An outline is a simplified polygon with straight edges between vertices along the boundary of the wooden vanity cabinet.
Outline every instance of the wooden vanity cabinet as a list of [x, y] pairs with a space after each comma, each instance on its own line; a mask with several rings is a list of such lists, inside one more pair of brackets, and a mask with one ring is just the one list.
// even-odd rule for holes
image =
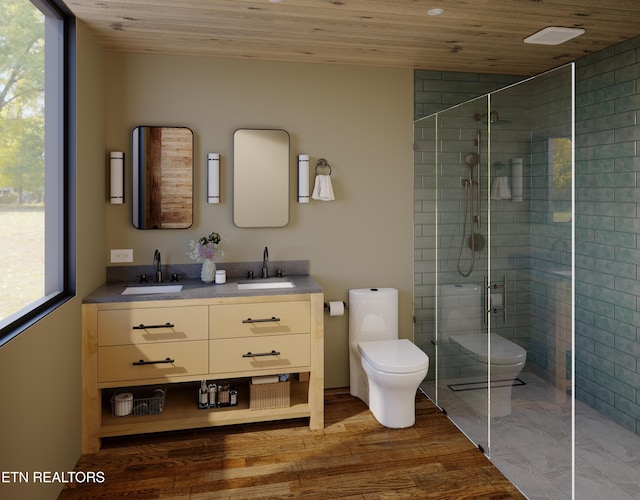
[[305, 301], [288, 301], [286, 302], [266, 302], [249, 306], [241, 304], [227, 304], [212, 306], [210, 310], [211, 337], [209, 358], [212, 370], [219, 373], [236, 374], [235, 376], [269, 374], [275, 370], [281, 373], [305, 371], [311, 364], [311, 328], [310, 303]]
[[209, 373], [209, 365], [207, 353], [208, 345], [208, 307], [204, 305], [179, 307], [174, 306], [161, 308], [149, 307], [129, 309], [100, 310], [97, 314], [97, 355], [98, 383], [108, 385], [125, 381], [134, 381], [141, 382], [148, 379], [155, 380], [161, 377], [181, 377], [195, 375], [203, 377]]
[[[83, 375], [82, 432], [82, 453], [98, 452], [101, 438], [142, 433], [292, 418], [309, 417], [310, 428], [319, 429], [324, 427], [323, 395], [324, 391], [323, 295], [319, 293], [304, 294], [129, 302], [87, 303], [82, 305], [83, 315], [82, 367]], [[156, 415], [113, 417], [107, 396], [116, 388], [161, 385], [168, 387], [163, 412]], [[285, 408], [249, 410], [249, 390], [247, 379], [257, 375], [272, 375], [281, 373], [304, 374], [291, 381], [291, 405]], [[197, 410], [197, 389], [199, 380], [224, 380], [240, 383], [238, 407]]]

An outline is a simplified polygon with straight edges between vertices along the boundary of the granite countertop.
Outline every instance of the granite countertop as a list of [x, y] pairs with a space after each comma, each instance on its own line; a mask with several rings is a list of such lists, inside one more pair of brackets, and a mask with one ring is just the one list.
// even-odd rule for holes
[[[198, 279], [189, 278], [181, 280], [177, 283], [163, 282], [162, 285], [183, 284], [181, 292], [169, 293], [161, 293], [120, 295], [127, 286], [154, 286], [153, 282], [143, 285], [139, 283], [118, 281], [108, 282], [95, 290], [83, 299], [83, 303], [131, 302], [169, 300], [205, 299], [209, 298], [298, 294], [322, 293], [322, 288], [308, 275], [285, 275], [284, 279], [291, 281], [295, 285], [290, 288], [278, 288], [256, 289], [247, 290], [238, 288], [238, 282], [248, 282], [248, 280], [229, 279], [226, 284], [206, 284]], [[264, 280], [255, 278], [252, 282], [260, 283]]]

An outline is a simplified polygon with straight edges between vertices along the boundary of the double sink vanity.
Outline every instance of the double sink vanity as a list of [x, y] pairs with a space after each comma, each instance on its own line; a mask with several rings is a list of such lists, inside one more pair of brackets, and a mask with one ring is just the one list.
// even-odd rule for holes
[[[82, 451], [89, 454], [99, 450], [102, 438], [135, 434], [293, 418], [308, 417], [311, 429], [323, 429], [324, 363], [323, 291], [308, 274], [308, 261], [287, 261], [288, 269], [277, 268], [282, 277], [268, 278], [266, 246], [261, 269], [257, 263], [224, 263], [229, 280], [222, 284], [205, 284], [180, 264], [172, 266], [171, 282], [164, 282], [159, 250], [154, 255], [156, 284], [146, 283], [147, 269], [137, 274], [133, 265], [107, 269], [107, 283], [83, 299], [82, 378]], [[194, 133], [186, 127], [137, 126], [132, 133], [132, 206], [133, 226], [140, 230], [185, 229], [193, 226]], [[278, 129], [237, 129], [233, 135], [233, 203], [234, 225], [243, 228], [283, 227], [289, 223], [289, 185], [290, 141], [288, 132]], [[219, 384], [233, 388], [234, 405], [221, 407], [217, 402], [202, 409], [201, 395]], [[272, 387], [259, 391], [256, 377], [276, 375], [287, 385], [272, 383], [279, 396], [257, 406], [258, 394], [268, 394]], [[214, 161], [208, 167], [207, 199], [219, 196], [219, 164]], [[163, 395], [160, 401], [133, 396], [139, 388]], [[124, 175], [123, 161], [113, 161], [112, 180]], [[233, 280], [238, 276], [258, 276], [261, 270], [263, 279]], [[209, 153], [207, 159], [220, 159], [218, 153]], [[134, 276], [144, 276], [137, 285]], [[116, 410], [126, 395], [126, 403]], [[124, 158], [121, 152], [113, 158]]]
[[[83, 304], [82, 377], [83, 382], [82, 437], [82, 453], [98, 452], [102, 438], [135, 434], [283, 419], [308, 417], [310, 429], [321, 429], [324, 425], [323, 393], [324, 389], [324, 339], [323, 322], [324, 306], [322, 290], [309, 275], [294, 275], [282, 278], [230, 281], [219, 285], [205, 284], [196, 279], [187, 279], [177, 283], [139, 285], [123, 282], [108, 282], [85, 298]], [[162, 412], [157, 414], [120, 417], [112, 415], [110, 398], [118, 388], [130, 388], [140, 386], [161, 386], [167, 390]], [[290, 405], [278, 408], [250, 409], [249, 386], [252, 376], [289, 374], [290, 380]], [[238, 388], [238, 406], [198, 410], [198, 389], [202, 380], [230, 382]]]

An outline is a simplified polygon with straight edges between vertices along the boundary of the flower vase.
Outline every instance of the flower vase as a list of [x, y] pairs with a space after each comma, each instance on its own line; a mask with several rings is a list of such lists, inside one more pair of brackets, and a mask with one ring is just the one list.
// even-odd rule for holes
[[201, 281], [205, 283], [213, 283], [215, 279], [216, 265], [213, 259], [205, 259], [202, 264], [201, 273]]

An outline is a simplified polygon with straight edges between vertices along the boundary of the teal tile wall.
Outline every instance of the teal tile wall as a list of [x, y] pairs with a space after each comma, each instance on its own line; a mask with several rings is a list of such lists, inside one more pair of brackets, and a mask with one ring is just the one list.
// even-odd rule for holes
[[[640, 37], [584, 57], [576, 61], [576, 240], [575, 244], [576, 280], [575, 314], [576, 396], [636, 433], [640, 433], [640, 242], [640, 188], [637, 181], [640, 168]], [[428, 192], [434, 173], [417, 169], [415, 189], [423, 199], [416, 202], [416, 261], [421, 263], [416, 268], [416, 339], [427, 343], [433, 328], [433, 291], [435, 260], [429, 257], [435, 223], [432, 195]], [[415, 71], [415, 119], [425, 116], [518, 81], [519, 77], [424, 71]], [[544, 365], [548, 350], [543, 344], [533, 341], [529, 355]], [[416, 149], [416, 165], [429, 153]]]
[[582, 58], [576, 61], [576, 324], [576, 396], [635, 433], [640, 433], [640, 284], [639, 278], [640, 260], [640, 188], [637, 181], [640, 168], [640, 125], [640, 38], [635, 38]]
[[500, 75], [450, 72], [423, 70], [415, 70], [414, 75], [414, 120], [424, 117], [491, 92], [523, 79], [523, 77], [508, 75]]
[[[462, 245], [464, 249], [461, 268], [470, 269], [470, 253], [461, 241], [468, 200], [460, 180], [468, 176], [469, 169], [464, 163], [464, 152], [475, 150], [476, 130], [481, 129], [481, 164], [475, 171], [480, 174], [483, 225], [473, 229], [491, 243], [491, 280], [500, 283], [507, 277], [508, 299], [506, 322], [501, 314], [491, 314], [491, 330], [503, 337], [512, 340], [528, 350], [528, 365], [544, 378], [553, 380], [558, 369], [565, 376], [567, 346], [558, 347], [556, 338], [558, 310], [557, 280], [546, 269], [570, 264], [571, 226], [553, 224], [548, 194], [548, 137], [571, 135], [571, 82], [569, 68], [559, 72], [505, 88], [507, 84], [524, 79], [516, 77], [494, 77], [493, 90], [502, 89], [491, 94], [491, 111], [498, 111], [505, 123], [491, 125], [491, 176], [510, 176], [511, 158], [524, 158], [523, 201], [491, 200], [491, 239], [488, 238], [486, 220], [488, 184], [487, 170], [489, 130], [486, 121], [474, 121], [474, 113], [486, 113], [488, 104], [487, 96], [445, 110], [438, 114], [438, 163], [435, 169], [435, 120], [430, 117], [416, 122], [415, 136], [415, 342], [430, 355], [434, 355], [436, 293], [436, 265], [439, 285], [463, 283], [478, 285], [477, 303], [482, 301], [482, 281], [487, 272], [488, 246], [477, 253], [473, 270], [468, 277], [461, 277], [456, 269]], [[433, 97], [443, 86], [438, 72], [416, 72], [416, 88], [429, 95], [429, 110], [433, 110], [437, 99]], [[441, 357], [445, 342], [439, 352], [438, 374], [445, 377], [460, 377], [462, 367]], [[539, 272], [532, 273], [532, 253], [544, 259]], [[481, 312], [473, 323], [476, 330], [482, 328], [483, 321]], [[441, 317], [457, 315], [452, 311], [443, 311]], [[485, 80], [481, 89], [492, 90]], [[468, 82], [472, 77], [465, 75], [460, 78]], [[570, 328], [564, 337], [570, 339]], [[569, 296], [562, 307], [571, 302]], [[437, 224], [437, 242], [434, 236]]]
[[[432, 342], [435, 329], [436, 238], [436, 198], [434, 161], [435, 147], [433, 122], [424, 122], [415, 128], [414, 189], [414, 250], [415, 254], [414, 285], [415, 342], [434, 360], [435, 354]], [[419, 119], [506, 86], [524, 78], [507, 75], [487, 75], [418, 70], [414, 74], [414, 119]], [[455, 144], [449, 156], [440, 161], [458, 165], [450, 177], [444, 176], [440, 178], [440, 222], [444, 229], [460, 226], [460, 176], [465, 167], [460, 165], [460, 152], [475, 149], [473, 142], [477, 125], [472, 116], [475, 111], [467, 111], [460, 121], [469, 127], [469, 133], [460, 144]], [[448, 274], [448, 282], [453, 282], [459, 277], [456, 271]], [[482, 267], [477, 265], [477, 271], [482, 272]], [[436, 371], [430, 370], [429, 377]]]

